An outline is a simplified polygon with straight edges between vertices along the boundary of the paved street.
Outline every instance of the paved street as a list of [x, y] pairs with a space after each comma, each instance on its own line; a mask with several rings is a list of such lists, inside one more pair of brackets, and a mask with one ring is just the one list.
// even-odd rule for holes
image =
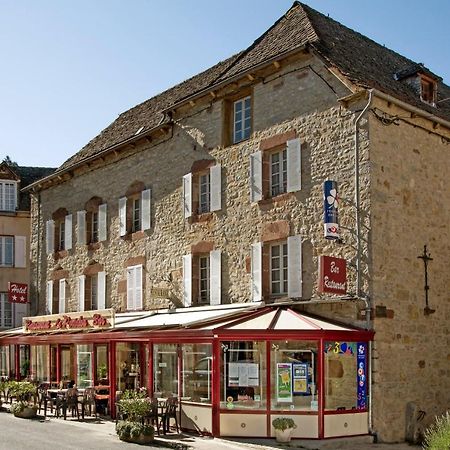
[[273, 439], [215, 439], [185, 434], [178, 435], [173, 433], [166, 436], [156, 437], [155, 444], [146, 446], [139, 446], [122, 442], [116, 437], [114, 421], [87, 420], [83, 422], [72, 419], [65, 420], [55, 418], [36, 420], [19, 419], [6, 412], [0, 412], [0, 450], [35, 450], [39, 449], [66, 450], [99, 450], [119, 448], [123, 449], [132, 448], [137, 449], [141, 447], [158, 449], [167, 448], [197, 450], [270, 450], [281, 449], [292, 450], [296, 449], [321, 450], [420, 450], [420, 447], [406, 444], [372, 444], [371, 439], [367, 436], [356, 438], [348, 438], [319, 441], [301, 440], [295, 440], [288, 444], [279, 444]]

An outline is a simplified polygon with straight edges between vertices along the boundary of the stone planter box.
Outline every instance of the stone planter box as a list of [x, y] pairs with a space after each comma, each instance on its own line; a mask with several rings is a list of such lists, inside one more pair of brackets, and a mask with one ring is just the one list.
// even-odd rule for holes
[[14, 414], [15, 417], [24, 418], [28, 419], [36, 417], [37, 413], [37, 408], [35, 407], [25, 407], [22, 411], [15, 413]]
[[135, 438], [120, 438], [122, 441], [132, 443], [143, 444], [147, 444], [153, 442], [154, 438], [154, 436], [152, 435], [147, 435], [141, 434]]

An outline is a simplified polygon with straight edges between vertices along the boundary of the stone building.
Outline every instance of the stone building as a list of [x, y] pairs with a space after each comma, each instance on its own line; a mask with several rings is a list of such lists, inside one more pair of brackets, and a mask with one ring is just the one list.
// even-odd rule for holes
[[[5, 161], [0, 164], [0, 330], [22, 326], [22, 318], [36, 312], [28, 310], [28, 292], [22, 292], [25, 284], [27, 290], [30, 283], [30, 263], [29, 256], [31, 223], [30, 204], [30, 198], [28, 193], [21, 193], [20, 190], [38, 179], [49, 175], [54, 169], [18, 166]], [[17, 288], [16, 302], [10, 302], [8, 294], [10, 283], [23, 285]], [[19, 302], [20, 297], [24, 297], [24, 302]]]
[[[450, 361], [448, 329], [450, 314], [448, 266], [450, 262], [448, 159], [450, 136], [450, 88], [433, 72], [353, 31], [297, 1], [276, 23], [244, 51], [121, 114], [117, 119], [51, 175], [31, 185], [33, 227], [31, 247], [33, 266], [32, 296], [40, 315], [106, 309], [141, 317], [145, 311], [191, 309], [197, 311], [228, 304], [283, 305], [308, 316], [376, 332], [369, 353], [367, 430], [386, 442], [414, 438], [435, 415], [443, 413], [450, 404]], [[323, 254], [347, 260], [347, 294], [339, 296], [318, 291], [319, 259]], [[326, 180], [335, 180], [339, 189], [339, 239], [324, 239], [323, 186]], [[345, 362], [337, 366], [328, 361], [323, 388], [330, 399], [344, 384]], [[333, 410], [351, 410], [341, 398], [326, 404]], [[427, 262], [428, 286], [425, 290], [424, 245], [433, 259]], [[426, 411], [425, 420], [418, 422], [417, 410]], [[229, 399], [242, 402], [248, 393]]]

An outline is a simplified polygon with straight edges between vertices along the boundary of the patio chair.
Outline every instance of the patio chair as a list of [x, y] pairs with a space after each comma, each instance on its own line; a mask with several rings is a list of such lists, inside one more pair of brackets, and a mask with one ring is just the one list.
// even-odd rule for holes
[[[175, 422], [177, 433], [179, 433], [178, 416], [178, 401], [176, 397], [169, 397], [166, 401], [160, 416], [163, 427], [163, 433], [166, 434], [170, 427], [170, 420], [174, 418]], [[158, 431], [159, 433], [159, 426]]]
[[82, 418], [83, 420], [86, 414], [88, 410], [89, 412], [89, 416], [92, 416], [92, 412], [94, 412], [95, 417], [97, 417], [97, 411], [95, 395], [95, 389], [93, 388], [86, 388], [84, 392], [83, 396], [80, 402], [81, 406], [82, 414]]

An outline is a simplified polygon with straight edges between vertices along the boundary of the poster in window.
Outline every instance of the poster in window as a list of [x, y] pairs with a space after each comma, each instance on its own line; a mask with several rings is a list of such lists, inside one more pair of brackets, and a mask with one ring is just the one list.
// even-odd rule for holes
[[244, 387], [259, 386], [259, 364], [255, 363], [228, 363], [228, 387]]
[[276, 393], [278, 402], [292, 402], [293, 398], [292, 375], [292, 363], [277, 363], [277, 378]]
[[366, 409], [367, 407], [366, 388], [367, 378], [366, 374], [367, 370], [366, 363], [367, 347], [367, 343], [361, 342], [357, 344], [358, 349], [357, 360], [357, 409]]
[[309, 365], [306, 363], [295, 363], [292, 365], [293, 375], [293, 394], [304, 394], [308, 393], [308, 375]]

